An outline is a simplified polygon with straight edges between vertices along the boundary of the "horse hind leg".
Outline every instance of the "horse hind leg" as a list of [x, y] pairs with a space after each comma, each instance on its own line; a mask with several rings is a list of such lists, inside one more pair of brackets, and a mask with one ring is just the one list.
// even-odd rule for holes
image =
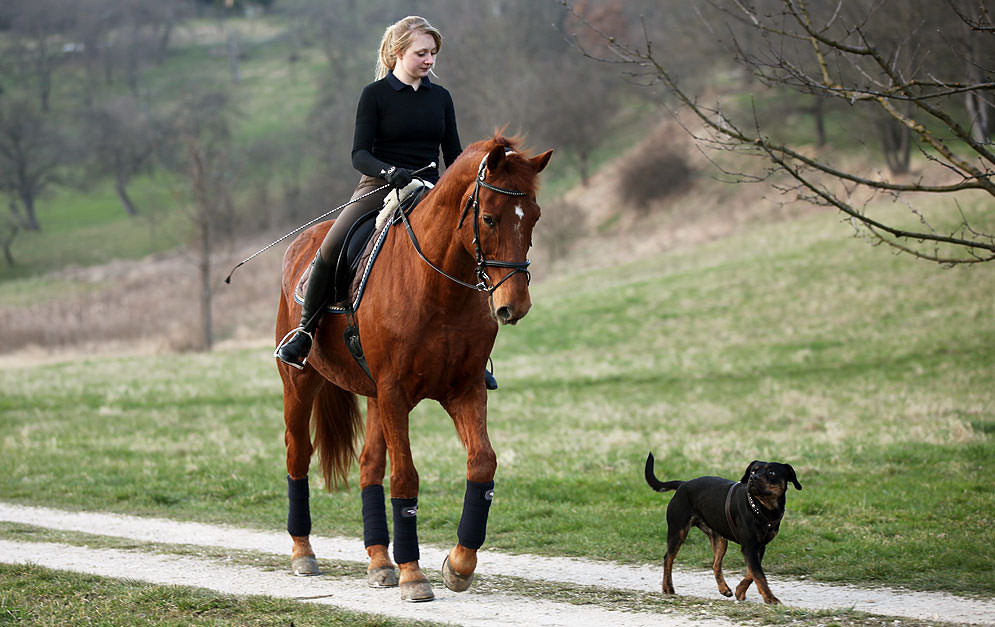
[[314, 393], [320, 381], [312, 370], [293, 377], [284, 365], [279, 368], [284, 380], [284, 407], [286, 460], [288, 487], [288, 506], [287, 529], [293, 541], [291, 565], [293, 573], [300, 576], [316, 575], [320, 573], [314, 553], [309, 541], [311, 529], [311, 519], [309, 505], [309, 493], [308, 472], [313, 451], [309, 426]]
[[[323, 381], [313, 370], [293, 374], [281, 365], [281, 372], [284, 376], [284, 410], [285, 414], [288, 480], [288, 531], [293, 539], [292, 568], [295, 575], [307, 576], [320, 574], [316, 558], [309, 541], [311, 526], [309, 499], [308, 471], [312, 454], [318, 451], [326, 488], [330, 489], [340, 482], [344, 483], [354, 452], [355, 438], [361, 418], [354, 395]], [[313, 444], [310, 437], [310, 425], [313, 420], [315, 428], [315, 438]]]

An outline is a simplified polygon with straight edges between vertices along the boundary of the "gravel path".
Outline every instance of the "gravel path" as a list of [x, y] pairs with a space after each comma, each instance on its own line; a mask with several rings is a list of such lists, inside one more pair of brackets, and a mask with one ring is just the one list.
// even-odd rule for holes
[[[243, 566], [229, 566], [196, 558], [143, 553], [138, 560], [134, 551], [88, 548], [55, 543], [18, 543], [0, 540], [0, 562], [37, 564], [45, 567], [166, 584], [187, 585], [236, 594], [257, 594], [298, 599], [398, 617], [440, 620], [466, 625], [526, 624], [533, 625], [730, 625], [728, 621], [670, 614], [617, 612], [593, 605], [583, 606], [490, 593], [454, 593], [436, 585], [436, 600], [430, 604], [401, 603], [395, 590], [370, 590], [363, 581], [351, 582], [329, 578], [304, 578]], [[222, 526], [91, 512], [73, 512], [0, 503], [0, 520], [62, 530], [104, 535], [151, 543], [182, 544], [289, 555], [290, 541], [284, 532], [263, 532]], [[968, 599], [945, 593], [856, 588], [774, 578], [771, 586], [784, 604], [806, 609], [851, 608], [869, 613], [958, 623], [995, 624], [995, 600]], [[506, 554], [481, 550], [478, 573], [628, 590], [659, 595], [660, 565], [630, 566], [598, 561]], [[361, 539], [312, 536], [311, 541], [320, 559], [367, 562]], [[711, 572], [674, 570], [675, 587], [689, 595], [717, 597]], [[422, 564], [435, 569], [445, 557], [445, 549], [422, 546]], [[751, 600], [760, 599], [752, 589]]]

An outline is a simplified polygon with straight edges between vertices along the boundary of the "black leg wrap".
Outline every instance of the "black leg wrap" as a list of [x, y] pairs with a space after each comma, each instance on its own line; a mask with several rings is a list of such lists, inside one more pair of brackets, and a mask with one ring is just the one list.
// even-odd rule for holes
[[309, 536], [311, 529], [311, 520], [309, 506], [309, 490], [307, 477], [298, 480], [292, 479], [288, 474], [288, 499], [289, 503], [287, 531], [293, 536]]
[[419, 552], [417, 532], [417, 498], [392, 498], [394, 539], [393, 553], [395, 562], [399, 564], [419, 560]]
[[370, 485], [363, 489], [361, 494], [362, 502], [362, 511], [364, 530], [364, 541], [366, 547], [377, 545], [389, 545], [389, 533], [386, 515], [385, 502], [385, 493], [382, 485]]
[[463, 547], [476, 550], [480, 548], [484, 543], [489, 510], [493, 496], [494, 481], [480, 483], [467, 480], [463, 509], [457, 532], [459, 543]]

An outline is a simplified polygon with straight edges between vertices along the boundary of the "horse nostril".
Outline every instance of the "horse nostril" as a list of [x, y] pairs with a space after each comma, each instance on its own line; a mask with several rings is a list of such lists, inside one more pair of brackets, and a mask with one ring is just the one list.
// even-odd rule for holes
[[507, 324], [512, 322], [513, 318], [513, 312], [510, 306], [503, 306], [496, 310], [496, 315], [499, 321], [503, 324]]

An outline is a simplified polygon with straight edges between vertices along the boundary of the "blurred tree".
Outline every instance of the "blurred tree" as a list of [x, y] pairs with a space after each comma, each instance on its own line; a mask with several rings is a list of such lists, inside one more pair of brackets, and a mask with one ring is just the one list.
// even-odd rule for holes
[[179, 197], [183, 198], [188, 217], [194, 227], [196, 259], [200, 289], [199, 298], [201, 317], [201, 349], [210, 351], [214, 344], [213, 321], [212, 257], [218, 244], [230, 234], [234, 215], [232, 196], [235, 176], [230, 119], [234, 113], [230, 96], [226, 92], [211, 92], [191, 94], [184, 100], [176, 114], [173, 125], [176, 152], [166, 153], [166, 161], [185, 177], [186, 187]]
[[5, 214], [0, 220], [0, 247], [3, 247], [4, 258], [8, 266], [12, 268], [15, 264], [15, 260], [12, 252], [13, 244], [21, 230], [17, 222], [11, 214]]
[[144, 107], [132, 97], [109, 98], [100, 105], [82, 112], [82, 127], [89, 158], [89, 170], [93, 177], [109, 177], [114, 180], [116, 192], [128, 215], [138, 215], [138, 210], [128, 192], [128, 185], [134, 176], [152, 171], [155, 152], [164, 141], [168, 130], [165, 122]]
[[[838, 101], [853, 110], [866, 110], [886, 138], [891, 175], [868, 176], [861, 170], [835, 164], [830, 153], [815, 155], [789, 140], [778, 140], [778, 120], [767, 126], [755, 109], [739, 116], [734, 109], [706, 106], [673, 74], [667, 62], [666, 46], [658, 49], [648, 35], [640, 45], [631, 45], [605, 35], [614, 61], [622, 60], [637, 74], [657, 82], [695, 114], [708, 133], [697, 138], [702, 145], [764, 157], [770, 168], [758, 179], [773, 183], [776, 175], [786, 175], [789, 182], [776, 184], [802, 199], [839, 209], [863, 234], [920, 258], [947, 264], [995, 261], [995, 232], [971, 224], [957, 202], [960, 193], [970, 189], [995, 198], [995, 156], [983, 130], [987, 117], [977, 112], [992, 111], [995, 88], [995, 21], [986, 1], [950, 0], [946, 3], [915, 1], [910, 4], [867, 0], [798, 2], [794, 0], [723, 1], [714, 3], [726, 15], [735, 15], [760, 36], [748, 45], [732, 34], [740, 63], [764, 84]], [[920, 227], [905, 227], [872, 217], [866, 197], [857, 190], [899, 196], [951, 197], [961, 222], [953, 230], [932, 227], [930, 217], [943, 212], [942, 203], [933, 202], [912, 207]], [[936, 182], [905, 178], [905, 141], [917, 151], [925, 165], [936, 165]]]
[[0, 8], [4, 20], [10, 23], [10, 36], [5, 41], [4, 59], [11, 65], [14, 74], [20, 82], [32, 86], [42, 111], [49, 112], [53, 77], [56, 67], [72, 44], [66, 37], [72, 25], [72, 19], [58, 0], [6, 0]]
[[42, 113], [24, 99], [0, 99], [0, 189], [7, 193], [10, 201], [8, 205], [17, 225], [24, 230], [35, 231], [40, 229], [35, 207], [37, 199], [51, 186], [61, 181], [61, 171], [71, 157], [69, 146], [65, 136], [51, 117]]
[[[591, 157], [611, 131], [622, 103], [625, 86], [618, 76], [593, 63], [577, 63], [569, 43], [560, 35], [566, 18], [560, 6], [523, 0], [501, 0], [490, 3], [487, 11], [438, 11], [445, 16], [443, 33], [447, 41], [439, 57], [436, 71], [453, 94], [464, 144], [477, 140], [500, 128], [524, 136], [529, 144], [545, 148], [554, 146], [568, 155], [582, 180], [586, 182], [592, 170]], [[591, 8], [593, 19], [614, 25], [622, 19], [622, 2], [612, 1]]]

